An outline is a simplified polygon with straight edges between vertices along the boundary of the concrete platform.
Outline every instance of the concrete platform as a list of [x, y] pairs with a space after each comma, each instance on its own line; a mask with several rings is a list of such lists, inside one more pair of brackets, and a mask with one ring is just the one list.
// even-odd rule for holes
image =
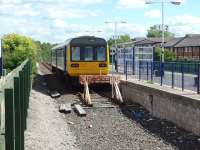
[[199, 136], [200, 136], [200, 95], [199, 95], [192, 91], [183, 91], [179, 89], [172, 89], [171, 87], [161, 86], [157, 84], [152, 84], [132, 79], [132, 80], [127, 81], [123, 80], [121, 80], [120, 85], [120, 87], [122, 91], [123, 98], [125, 101], [138, 103], [145, 107], [145, 108], [155, 116], [159, 118], [166, 119], [174, 123], [188, 131], [190, 131]]

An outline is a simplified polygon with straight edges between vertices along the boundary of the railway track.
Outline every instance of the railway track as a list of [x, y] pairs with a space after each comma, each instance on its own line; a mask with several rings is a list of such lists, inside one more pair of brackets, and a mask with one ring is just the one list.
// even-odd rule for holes
[[51, 72], [52, 72], [52, 69], [50, 64], [45, 62], [41, 63], [41, 65], [42, 65]]
[[[95, 85], [91, 86], [89, 91], [92, 102], [94, 108], [110, 108], [115, 107], [115, 105], [112, 100], [111, 93], [111, 86], [108, 84], [101, 84], [99, 85]], [[59, 90], [59, 92], [62, 91], [61, 88], [57, 88], [56, 85], [58, 84], [54, 84], [54, 83], [59, 81], [60, 82], [64, 83], [62, 77], [60, 80], [59, 77], [53, 76], [50, 77], [46, 77], [47, 81], [48, 79], [47, 84], [50, 86], [49, 89], [52, 90], [55, 88], [55, 90]], [[83, 88], [83, 87], [79, 86], [81, 87], [71, 87], [71, 92], [75, 94], [79, 95], [79, 98], [81, 102], [80, 104], [84, 102], [81, 96], [82, 96]], [[48, 72], [49, 73], [50, 71], [52, 75], [53, 73], [51, 69], [51, 66], [47, 63], [42, 63], [41, 66], [43, 69], [44, 73]], [[62, 86], [64, 89], [62, 90], [69, 90], [69, 86]], [[86, 109], [87, 106], [83, 104], [82, 104]], [[68, 84], [66, 80], [65, 83], [66, 85]], [[56, 79], [57, 81], [55, 81]], [[51, 83], [52, 81], [53, 83]], [[54, 86], [56, 87], [53, 87]]]

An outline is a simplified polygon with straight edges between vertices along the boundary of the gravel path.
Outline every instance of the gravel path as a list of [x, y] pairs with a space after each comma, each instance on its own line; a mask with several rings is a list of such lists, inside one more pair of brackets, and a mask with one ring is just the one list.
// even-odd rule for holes
[[41, 84], [42, 82], [42, 78], [38, 77], [35, 82], [32, 92], [31, 91], [30, 103], [29, 105], [30, 107], [28, 111], [27, 130], [25, 133], [25, 149], [28, 150], [74, 150], [78, 149], [76, 145], [75, 144], [75, 140], [76, 140], [69, 128], [67, 123], [64, 120], [64, 116], [58, 112], [58, 108], [56, 108], [57, 104], [56, 105], [55, 101], [45, 94], [47, 92]]

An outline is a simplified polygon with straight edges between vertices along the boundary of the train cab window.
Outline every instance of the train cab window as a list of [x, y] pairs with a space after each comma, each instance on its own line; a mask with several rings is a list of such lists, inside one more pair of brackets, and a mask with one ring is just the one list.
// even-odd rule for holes
[[84, 49], [84, 60], [87, 61], [92, 61], [94, 57], [93, 54], [94, 56], [93, 47], [90, 46], [86, 46]]
[[106, 59], [106, 51], [105, 47], [101, 46], [102, 47], [97, 47], [96, 51], [97, 49], [97, 61], [105, 61]]
[[72, 47], [72, 61], [80, 61], [80, 47]]

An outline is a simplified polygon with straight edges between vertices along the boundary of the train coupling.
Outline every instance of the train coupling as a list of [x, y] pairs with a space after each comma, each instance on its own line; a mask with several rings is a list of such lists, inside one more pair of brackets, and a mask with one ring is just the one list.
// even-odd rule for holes
[[84, 85], [84, 89], [83, 93], [82, 98], [84, 101], [86, 105], [92, 106], [92, 103], [89, 91], [89, 85], [92, 84], [111, 84], [112, 86], [112, 99], [114, 99], [118, 101], [119, 103], [123, 103], [122, 95], [121, 94], [119, 89], [118, 84], [119, 83], [121, 78], [120, 77], [120, 76], [103, 75], [82, 75], [80, 76], [79, 77], [79, 81], [81, 85]]
[[86, 81], [88, 84], [88, 85], [93, 84], [111, 84], [115, 82], [118, 82], [118, 84], [121, 79], [121, 77], [119, 76], [103, 75], [80, 75], [79, 77], [79, 81], [81, 85], [84, 85]]

